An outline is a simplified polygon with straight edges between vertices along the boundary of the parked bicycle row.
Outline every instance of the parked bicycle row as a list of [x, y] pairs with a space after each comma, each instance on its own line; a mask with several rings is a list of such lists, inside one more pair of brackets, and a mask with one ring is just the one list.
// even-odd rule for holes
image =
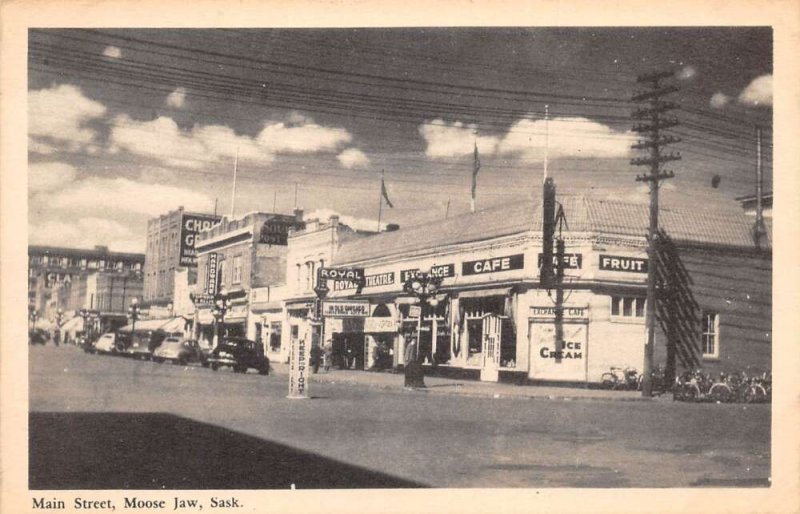
[[[666, 378], [664, 366], [657, 366], [651, 373], [651, 387], [653, 394], [658, 395], [671, 391], [675, 401], [703, 402], [703, 401], [724, 403], [733, 402], [759, 403], [771, 401], [771, 372], [766, 372], [756, 375], [748, 375], [745, 371], [733, 373], [724, 373], [714, 376], [699, 369], [689, 370], [680, 374], [671, 382]], [[600, 377], [602, 387], [615, 390], [642, 390], [643, 376], [633, 367], [612, 367]]]

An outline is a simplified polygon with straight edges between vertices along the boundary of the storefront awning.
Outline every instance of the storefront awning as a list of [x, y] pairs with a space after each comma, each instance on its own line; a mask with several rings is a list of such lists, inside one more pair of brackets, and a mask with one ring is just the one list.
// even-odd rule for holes
[[79, 316], [75, 316], [64, 323], [61, 327], [61, 331], [66, 332], [77, 332], [83, 330], [83, 318]]
[[274, 312], [282, 310], [283, 306], [281, 301], [273, 301], [271, 302], [256, 302], [251, 304], [250, 307], [251, 312], [255, 313], [268, 312]]
[[512, 288], [510, 286], [505, 288], [497, 288], [474, 290], [464, 291], [460, 291], [458, 294], [459, 299], [468, 298], [481, 298], [495, 296], [510, 296]]
[[186, 325], [186, 320], [182, 317], [177, 317], [173, 319], [166, 322], [160, 329], [171, 333], [176, 332], [184, 332]]
[[[135, 322], [135, 330], [157, 330], [162, 328], [166, 324], [172, 320], [172, 318], [163, 318], [159, 319], [141, 320]], [[118, 329], [119, 332], [131, 332], [134, 327], [130, 323]]]

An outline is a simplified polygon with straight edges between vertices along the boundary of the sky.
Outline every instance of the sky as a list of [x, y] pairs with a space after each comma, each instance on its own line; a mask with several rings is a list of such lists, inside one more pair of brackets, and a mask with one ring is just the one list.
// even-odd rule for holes
[[[307, 218], [339, 213], [345, 222], [363, 229], [377, 229], [379, 208], [382, 222], [406, 226], [469, 213], [476, 146], [479, 164], [475, 205], [480, 209], [540, 196], [545, 162], [560, 194], [586, 194], [627, 202], [647, 203], [647, 187], [635, 178], [648, 170], [629, 163], [642, 152], [630, 149], [635, 141], [632, 97], [644, 89], [635, 77], [655, 71], [675, 72], [666, 82], [680, 89], [668, 97], [680, 107], [671, 113], [681, 123], [669, 131], [682, 140], [668, 149], [683, 157], [665, 167], [676, 175], [661, 186], [662, 205], [698, 206], [721, 210], [738, 208], [735, 197], [756, 193], [756, 127], [761, 127], [765, 190], [772, 188], [772, 31], [768, 28], [499, 28], [119, 30], [39, 29], [29, 31], [28, 70], [29, 242], [70, 247], [109, 246], [111, 250], [144, 252], [146, 220], [182, 206], [191, 211], [243, 214], [252, 211], [290, 213], [294, 207], [303, 207]], [[393, 208], [381, 201], [382, 176]], [[234, 168], [238, 171], [235, 204], [231, 201]]]

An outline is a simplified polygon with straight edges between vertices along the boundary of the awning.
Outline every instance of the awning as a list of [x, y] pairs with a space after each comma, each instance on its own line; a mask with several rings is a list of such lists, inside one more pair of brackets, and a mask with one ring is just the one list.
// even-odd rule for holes
[[505, 288], [497, 288], [474, 290], [462, 291], [458, 292], [458, 299], [469, 298], [481, 298], [495, 296], [510, 296], [512, 289], [510, 286]]
[[197, 319], [199, 324], [204, 325], [209, 325], [213, 324], [214, 320], [214, 316], [210, 310], [199, 310]]
[[66, 332], [77, 332], [83, 330], [83, 318], [79, 316], [75, 316], [65, 322], [61, 327], [61, 331]]
[[187, 321], [182, 317], [176, 317], [166, 322], [160, 329], [171, 333], [178, 332], [183, 332], [185, 329]]
[[273, 312], [282, 310], [283, 306], [281, 301], [274, 301], [270, 302], [256, 302], [251, 304], [250, 307], [251, 312], [256, 313], [267, 312], [271, 311]]
[[[157, 330], [162, 328], [166, 324], [172, 320], [172, 318], [163, 318], [159, 319], [140, 320], [135, 323], [135, 329], [140, 330]], [[132, 324], [128, 324], [118, 329], [119, 332], [131, 332], [134, 328]]]

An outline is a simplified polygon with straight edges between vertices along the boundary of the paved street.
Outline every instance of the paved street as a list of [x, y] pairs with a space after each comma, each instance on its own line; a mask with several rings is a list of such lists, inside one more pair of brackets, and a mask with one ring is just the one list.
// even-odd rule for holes
[[[75, 347], [30, 347], [30, 486], [34, 489], [90, 488], [95, 489], [283, 488], [402, 487], [603, 487], [766, 486], [770, 475], [770, 405], [684, 404], [662, 399], [651, 401], [619, 401], [608, 398], [633, 399], [632, 393], [590, 399], [561, 394], [556, 399], [523, 392], [535, 387], [457, 383], [443, 379], [428, 379], [428, 391], [407, 391], [402, 388], [402, 376], [337, 370], [312, 385], [312, 400], [288, 400], [285, 368], [279, 364], [269, 377], [155, 363], [111, 356], [87, 355]], [[524, 394], [504, 394], [512, 388]]]

